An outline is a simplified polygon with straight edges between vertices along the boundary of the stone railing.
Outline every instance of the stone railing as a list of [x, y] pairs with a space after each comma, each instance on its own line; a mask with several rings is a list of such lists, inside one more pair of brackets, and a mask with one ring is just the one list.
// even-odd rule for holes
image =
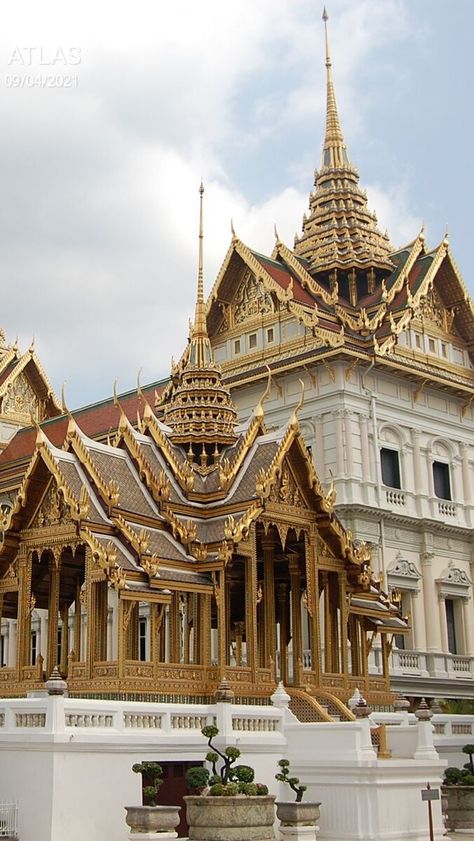
[[401, 507], [405, 507], [406, 503], [406, 495], [403, 491], [391, 489], [386, 489], [385, 493], [387, 505], [392, 506]]
[[222, 733], [257, 733], [268, 738], [281, 733], [283, 728], [283, 714], [281, 710], [271, 706], [266, 707], [247, 705], [182, 704], [100, 701], [62, 697], [50, 697], [45, 694], [44, 698], [10, 699], [0, 700], [0, 740], [3, 735], [29, 731], [29, 735], [39, 731], [50, 733], [76, 734], [101, 733], [136, 739], [140, 730], [142, 738], [167, 738], [188, 740], [195, 734], [201, 743], [201, 728], [207, 725], [217, 725]]
[[440, 516], [445, 517], [455, 517], [457, 509], [456, 504], [451, 502], [444, 502], [439, 501], [438, 504], [438, 512]]
[[393, 676], [416, 675], [427, 677], [453, 676], [474, 681], [474, 657], [441, 652], [427, 652], [412, 650], [394, 649], [391, 656], [390, 671]]

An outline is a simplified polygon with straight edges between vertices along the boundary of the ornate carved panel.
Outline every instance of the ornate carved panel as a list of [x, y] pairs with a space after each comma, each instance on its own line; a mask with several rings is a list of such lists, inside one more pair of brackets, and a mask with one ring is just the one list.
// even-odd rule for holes
[[435, 326], [447, 333], [450, 332], [455, 314], [453, 310], [446, 309], [436, 289], [433, 287], [421, 301], [417, 313], [418, 317], [428, 326], [430, 325]]
[[37, 420], [39, 420], [39, 400], [30, 383], [24, 374], [20, 374], [12, 383], [3, 399], [2, 408], [2, 413], [5, 415], [20, 417], [25, 420], [30, 420], [31, 414]]
[[234, 309], [233, 318], [234, 324], [239, 324], [257, 319], [264, 315], [275, 312], [272, 297], [265, 289], [261, 281], [257, 280], [252, 273], [248, 272], [245, 276], [237, 294]]
[[73, 522], [70, 516], [68, 507], [65, 502], [63, 495], [55, 482], [52, 482], [49, 487], [43, 499], [39, 509], [35, 515], [29, 528], [41, 528], [54, 525], [62, 525]]
[[270, 502], [282, 503], [298, 507], [306, 507], [293, 475], [286, 464], [284, 465], [282, 471], [280, 479], [275, 485], [272, 490], [269, 497]]

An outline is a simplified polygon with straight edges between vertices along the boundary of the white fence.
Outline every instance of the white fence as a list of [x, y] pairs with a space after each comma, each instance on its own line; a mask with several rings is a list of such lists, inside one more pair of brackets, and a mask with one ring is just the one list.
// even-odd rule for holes
[[15, 803], [5, 803], [0, 800], [0, 839], [11, 839], [9, 840], [18, 839], [18, 805]]

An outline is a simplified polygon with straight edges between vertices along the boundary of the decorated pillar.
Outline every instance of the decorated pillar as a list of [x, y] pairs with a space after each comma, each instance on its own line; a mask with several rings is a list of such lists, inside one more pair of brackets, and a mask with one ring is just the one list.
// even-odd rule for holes
[[462, 476], [463, 494], [463, 500], [464, 504], [471, 504], [472, 501], [469, 456], [469, 445], [464, 442], [460, 443]]
[[440, 651], [441, 645], [440, 627], [439, 618], [435, 607], [438, 603], [433, 571], [432, 561], [434, 557], [434, 553], [430, 552], [425, 552], [420, 555], [422, 570], [423, 592], [424, 596], [426, 628], [426, 643], [428, 652], [435, 652]]
[[275, 660], [276, 652], [276, 633], [275, 612], [274, 547], [274, 539], [273, 534], [269, 533], [262, 538], [263, 561], [264, 563], [263, 602], [264, 624], [264, 663], [265, 667], [269, 668], [271, 662]]
[[438, 614], [439, 620], [441, 643], [441, 651], [444, 653], [449, 653], [449, 647], [447, 627], [446, 608], [446, 597], [444, 593], [439, 593], [439, 599], [438, 597], [439, 605]]
[[22, 680], [22, 668], [30, 664], [31, 615], [32, 608], [31, 597], [32, 560], [24, 546], [20, 545], [16, 566], [19, 586], [18, 593], [17, 624], [18, 628], [17, 647], [16, 657], [17, 661], [18, 679]]
[[251, 549], [251, 554], [246, 560], [246, 597], [245, 601], [246, 617], [246, 638], [247, 666], [250, 666], [252, 670], [252, 678], [254, 683], [256, 682], [258, 662], [257, 637], [257, 600], [258, 596], [257, 592], [258, 588], [257, 577], [257, 554], [256, 531], [255, 523], [250, 528], [249, 538]]
[[277, 596], [279, 608], [280, 626], [280, 680], [284, 686], [288, 685], [288, 666], [287, 655], [288, 633], [287, 613], [288, 599], [288, 586], [286, 582], [283, 582], [278, 585]]
[[198, 619], [200, 630], [200, 640], [198, 658], [196, 662], [200, 662], [203, 666], [209, 666], [211, 662], [211, 598], [209, 594], [201, 594], [199, 597], [199, 604]]
[[61, 553], [59, 549], [55, 549], [50, 555], [48, 564], [49, 574], [48, 622], [48, 638], [47, 653], [46, 672], [49, 677], [53, 670], [57, 664], [58, 642], [59, 591], [60, 593], [60, 573]]
[[340, 667], [343, 674], [347, 676], [348, 670], [348, 657], [347, 634], [347, 623], [348, 619], [346, 594], [347, 590], [346, 577], [345, 571], [341, 571], [338, 575], [339, 593], [338, 592], [340, 624], [339, 630], [340, 648]]
[[467, 596], [462, 598], [462, 611], [463, 621], [464, 643], [464, 655], [474, 656], [474, 617], [473, 602], [471, 597]]
[[67, 668], [69, 648], [69, 617], [68, 606], [65, 602], [60, 609], [62, 627], [61, 636], [61, 656], [60, 671], [63, 675], [67, 674]]
[[319, 686], [322, 669], [321, 654], [320, 631], [319, 608], [319, 592], [317, 566], [317, 530], [313, 523], [310, 528], [309, 533], [305, 531], [305, 551], [306, 573], [306, 608], [310, 617], [310, 628], [311, 666], [314, 676], [315, 684]]
[[293, 672], [295, 685], [300, 685], [302, 681], [299, 672], [303, 657], [302, 652], [301, 609], [301, 570], [298, 555], [292, 552], [289, 556], [289, 567], [291, 594], [291, 628], [292, 640], [293, 662]]
[[325, 570], [321, 572], [321, 578], [323, 590], [324, 620], [324, 671], [329, 673], [332, 669], [331, 654], [332, 645], [331, 630], [331, 612], [329, 586], [329, 572]]
[[362, 480], [367, 481], [371, 481], [370, 466], [369, 446], [368, 425], [368, 415], [361, 413], [359, 416], [361, 452]]
[[419, 429], [413, 429], [412, 433], [413, 437], [413, 468], [414, 490], [416, 494], [420, 494], [423, 490], [422, 473], [422, 467], [420, 443], [421, 433]]
[[76, 581], [75, 591], [74, 612], [73, 639], [73, 648], [77, 661], [81, 661], [81, 583], [79, 577]]
[[335, 432], [336, 454], [336, 476], [339, 478], [343, 476], [345, 472], [344, 467], [344, 444], [342, 410], [336, 410], [333, 414], [335, 421]]

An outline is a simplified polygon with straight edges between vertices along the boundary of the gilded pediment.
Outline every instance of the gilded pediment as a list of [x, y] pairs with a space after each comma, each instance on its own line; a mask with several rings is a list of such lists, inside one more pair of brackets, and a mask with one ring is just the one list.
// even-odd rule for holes
[[24, 373], [20, 373], [9, 385], [3, 398], [1, 410], [2, 414], [9, 417], [22, 419], [29, 422], [32, 416], [39, 421], [39, 400], [28, 379]]
[[253, 321], [271, 313], [275, 311], [274, 303], [271, 295], [264, 287], [263, 283], [254, 276], [252, 272], [248, 271], [245, 275], [237, 293], [233, 307], [232, 319], [234, 326]]
[[60, 489], [55, 481], [52, 481], [49, 486], [29, 526], [32, 529], [42, 529], [51, 526], [63, 525], [67, 523], [72, 523], [72, 519], [70, 515], [69, 508]]
[[454, 318], [456, 314], [454, 308], [446, 308], [437, 290], [433, 286], [421, 300], [416, 312], [416, 317], [418, 317], [426, 329], [434, 328], [448, 334], [452, 333], [452, 327]]

